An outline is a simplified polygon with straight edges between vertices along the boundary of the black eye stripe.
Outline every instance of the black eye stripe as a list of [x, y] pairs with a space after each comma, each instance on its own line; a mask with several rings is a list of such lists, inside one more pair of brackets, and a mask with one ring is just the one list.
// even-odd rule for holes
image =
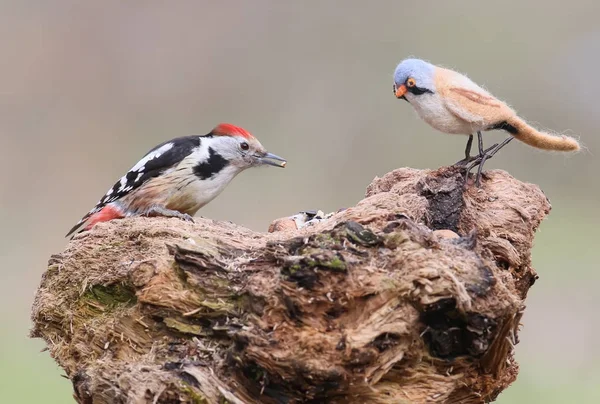
[[415, 85], [416, 86], [411, 87], [407, 87], [407, 90], [411, 93], [415, 95], [420, 95], [425, 93], [429, 93], [433, 94], [433, 91], [432, 91], [428, 89], [419, 87]]

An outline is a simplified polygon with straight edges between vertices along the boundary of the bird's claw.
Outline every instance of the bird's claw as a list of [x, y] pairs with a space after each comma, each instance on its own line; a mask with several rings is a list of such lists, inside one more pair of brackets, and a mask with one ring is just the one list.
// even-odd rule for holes
[[507, 144], [515, 138], [511, 136], [499, 144], [497, 143], [488, 148], [484, 150], [469, 163], [471, 164], [466, 165], [465, 182], [466, 183], [468, 179], [470, 171], [475, 167], [479, 166], [476, 176], [475, 183], [476, 187], [479, 188], [481, 184], [481, 179], [483, 170], [483, 166], [486, 161], [491, 158], [501, 149]]
[[146, 216], [151, 217], [161, 216], [164, 217], [173, 217], [178, 218], [184, 221], [194, 222], [193, 218], [189, 214], [180, 212], [175, 210], [168, 209], [161, 207], [153, 207], [145, 213]]
[[494, 148], [498, 146], [498, 144], [497, 143], [486, 149], [484, 150], [482, 154], [477, 154], [479, 155], [465, 157], [465, 158], [455, 163], [453, 166], [470, 166], [467, 171], [469, 171], [480, 163], [485, 155], [492, 151]]
[[453, 164], [453, 166], [459, 166], [459, 167], [463, 166], [467, 166], [468, 164], [477, 160], [480, 160], [482, 156], [478, 155], [476, 156], [469, 156]]
[[177, 211], [173, 211], [176, 212], [172, 214], [172, 217], [175, 217], [187, 222], [194, 222], [194, 219], [190, 215], [186, 213], [182, 213]]
[[186, 213], [184, 214], [180, 217], [182, 220], [194, 223], [194, 221], [193, 217]]
[[471, 161], [472, 157], [471, 157], [460, 160], [452, 165], [454, 166], [465, 166]]

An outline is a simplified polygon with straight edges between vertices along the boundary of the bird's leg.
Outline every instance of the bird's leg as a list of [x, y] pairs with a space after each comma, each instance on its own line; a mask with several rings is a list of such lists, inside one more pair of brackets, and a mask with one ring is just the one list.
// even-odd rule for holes
[[465, 152], [465, 161], [467, 161], [469, 160], [471, 156], [470, 155], [473, 139], [473, 134], [469, 135], [469, 138], [466, 145]]
[[475, 181], [476, 187], [480, 187], [480, 182], [484, 163], [489, 159], [493, 157], [497, 152], [507, 144], [515, 138], [511, 136], [498, 145], [497, 145], [490, 151], [486, 150], [483, 156], [480, 161]]
[[459, 166], [468, 164], [473, 159], [470, 155], [473, 139], [473, 135], [469, 135], [469, 138], [466, 145], [465, 152], [465, 159], [461, 160], [454, 164]]
[[[473, 135], [469, 135], [469, 139], [466, 146], [465, 153], [465, 159], [461, 160], [453, 165], [457, 166], [461, 166], [466, 165], [472, 162], [471, 168], [475, 167], [480, 160], [482, 159], [486, 152], [493, 149], [497, 144], [489, 148], [484, 150], [483, 145], [483, 139], [481, 131], [477, 131], [478, 143], [478, 148], [479, 154], [476, 156], [470, 156], [470, 153], [473, 140]], [[469, 170], [466, 174], [468, 175]]]
[[186, 221], [194, 222], [193, 218], [189, 214], [180, 212], [175, 210], [168, 209], [164, 207], [160, 206], [154, 206], [144, 213], [145, 216], [152, 217], [158, 216], [169, 217], [175, 217], [180, 219]]
[[482, 136], [481, 131], [477, 131], [478, 139], [478, 140], [479, 157], [482, 159], [486, 151], [483, 148], [483, 140]]
[[483, 147], [483, 141], [481, 131], [477, 131], [478, 139], [478, 143], [479, 155], [474, 157], [470, 157], [469, 154], [473, 136], [471, 135], [467, 144], [467, 149], [465, 150], [466, 156], [465, 160], [460, 161], [455, 165], [466, 165], [465, 182], [468, 180], [469, 173], [474, 167], [478, 166], [475, 182], [476, 187], [480, 187], [483, 168], [486, 161], [491, 158], [501, 149], [511, 141], [514, 139], [512, 135], [499, 144], [495, 144], [485, 150]]
[[[481, 162], [483, 158], [479, 156], [476, 156], [471, 158], [471, 162], [466, 168], [465, 179], [464, 177], [465, 183], [468, 179], [468, 177], [471, 170], [475, 167], [481, 164]], [[499, 145], [496, 143], [487, 149], [482, 151], [484, 156], [485, 156], [485, 154], [491, 151]]]

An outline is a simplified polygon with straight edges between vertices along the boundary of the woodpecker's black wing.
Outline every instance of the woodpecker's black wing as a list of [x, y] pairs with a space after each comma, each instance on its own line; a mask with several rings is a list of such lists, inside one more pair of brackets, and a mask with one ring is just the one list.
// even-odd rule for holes
[[84, 216], [69, 232], [66, 236], [67, 237], [77, 230], [89, 217], [95, 213], [100, 211], [104, 206], [121, 198], [133, 191], [149, 180], [160, 175], [178, 164], [196, 148], [200, 146], [201, 141], [200, 136], [187, 136], [169, 140], [158, 145], [151, 150], [118, 181], [114, 184], [100, 200], [93, 209]]

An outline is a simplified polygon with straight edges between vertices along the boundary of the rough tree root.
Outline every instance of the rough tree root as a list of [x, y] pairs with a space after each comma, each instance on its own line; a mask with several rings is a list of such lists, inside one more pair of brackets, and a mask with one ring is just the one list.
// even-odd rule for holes
[[34, 302], [32, 336], [45, 339], [52, 355], [73, 383], [75, 399], [80, 403], [296, 403], [300, 402], [359, 403], [489, 403], [515, 379], [519, 368], [512, 354], [527, 292], [537, 277], [529, 262], [534, 233], [551, 206], [539, 187], [519, 182], [503, 171], [489, 171], [480, 189], [464, 185], [461, 168], [453, 167], [430, 171], [399, 169], [374, 180], [362, 201], [324, 221], [299, 229], [260, 234], [233, 224], [198, 218], [195, 223], [163, 218], [124, 219], [102, 224], [76, 237], [63, 253], [51, 257]]

